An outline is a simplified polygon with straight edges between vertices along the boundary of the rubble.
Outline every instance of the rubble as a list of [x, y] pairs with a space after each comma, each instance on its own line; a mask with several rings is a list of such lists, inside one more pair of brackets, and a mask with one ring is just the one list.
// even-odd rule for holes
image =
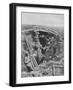
[[33, 25], [29, 26], [31, 25], [24, 25], [23, 27], [22, 25], [22, 29], [21, 36], [22, 36], [21, 41], [21, 56], [22, 62], [21, 60], [22, 64], [21, 66], [22, 70], [21, 73], [21, 77], [33, 77], [48, 76], [57, 76], [64, 75], [64, 35], [63, 35], [64, 33], [63, 32], [64, 30], [61, 31], [61, 30], [55, 28], [55, 29], [47, 26]]

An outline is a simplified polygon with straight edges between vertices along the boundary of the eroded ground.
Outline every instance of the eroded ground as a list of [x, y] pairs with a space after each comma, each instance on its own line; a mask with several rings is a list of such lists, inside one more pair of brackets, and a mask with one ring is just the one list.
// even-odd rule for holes
[[64, 32], [63, 28], [61, 28], [63, 29], [54, 27], [52, 28], [47, 26], [33, 25], [24, 25], [22, 26], [21, 39], [21, 61], [22, 59], [21, 64], [22, 62], [21, 69], [22, 69], [21, 72], [21, 77], [32, 77], [47, 76], [55, 76], [64, 75], [64, 35], [63, 31]]

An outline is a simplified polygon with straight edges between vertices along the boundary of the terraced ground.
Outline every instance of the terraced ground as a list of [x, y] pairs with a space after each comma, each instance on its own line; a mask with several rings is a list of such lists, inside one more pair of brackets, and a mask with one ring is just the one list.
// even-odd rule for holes
[[57, 76], [64, 75], [64, 29], [60, 27], [51, 27], [47, 26], [35, 25], [22, 25], [21, 36], [21, 65], [22, 63], [21, 68], [21, 77], [33, 77], [48, 76]]

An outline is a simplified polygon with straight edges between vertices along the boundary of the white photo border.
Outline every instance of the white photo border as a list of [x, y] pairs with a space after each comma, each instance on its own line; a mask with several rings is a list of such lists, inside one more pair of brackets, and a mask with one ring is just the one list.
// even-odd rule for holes
[[[37, 8], [33, 7], [35, 8], [31, 7], [16, 7], [16, 84], [24, 84], [28, 83], [26, 84], [31, 83], [37, 83], [42, 82], [40, 83], [45, 82], [54, 82], [65, 81], [69, 81], [69, 10], [67, 9], [60, 9], [46, 8], [48, 9], [44, 8]], [[64, 14], [64, 76], [55, 76], [53, 77], [54, 76], [47, 77], [49, 76], [41, 77], [35, 77], [21, 78], [21, 12], [32, 12], [47, 13], [62, 14]]]

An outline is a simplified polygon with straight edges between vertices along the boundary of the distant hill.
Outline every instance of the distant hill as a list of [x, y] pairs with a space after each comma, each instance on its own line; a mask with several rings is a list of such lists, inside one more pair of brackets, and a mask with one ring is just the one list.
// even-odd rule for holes
[[60, 34], [64, 34], [64, 27], [57, 27], [55, 26], [51, 27], [53, 26], [49, 26], [37, 25], [28, 25], [26, 24], [25, 26], [25, 24], [21, 26], [22, 31], [27, 30], [42, 30], [47, 31], [56, 32]]

